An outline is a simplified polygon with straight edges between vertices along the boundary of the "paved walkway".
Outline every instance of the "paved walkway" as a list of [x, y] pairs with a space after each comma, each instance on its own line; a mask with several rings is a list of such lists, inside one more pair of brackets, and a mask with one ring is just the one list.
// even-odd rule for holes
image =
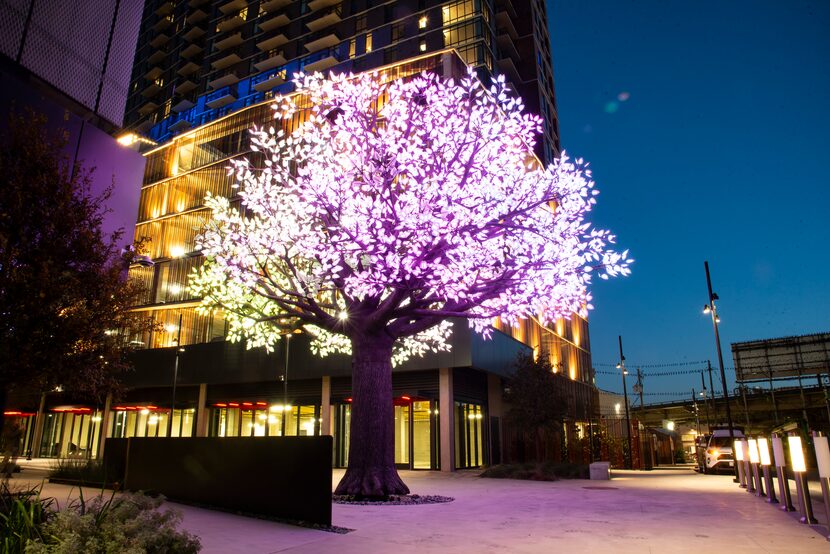
[[[615, 472], [613, 480], [604, 482], [577, 480], [554, 483], [482, 479], [473, 472], [446, 474], [435, 472], [400, 472], [414, 493], [454, 496], [454, 503], [407, 506], [371, 506], [333, 505], [333, 524], [355, 530], [345, 536], [170, 503], [184, 514], [183, 527], [201, 537], [205, 553], [392, 553], [397, 554], [435, 552], [448, 553], [494, 552], [503, 553], [681, 553], [722, 552], [731, 554], [752, 553], [806, 553], [830, 551], [821, 527], [802, 526], [792, 514], [784, 513], [738, 488], [729, 476], [699, 475], [689, 470], [668, 469], [649, 472]], [[70, 493], [70, 487], [47, 484], [43, 493], [63, 499]], [[34, 468], [26, 471], [32, 479], [38, 477]], [[335, 471], [335, 481], [343, 474]]]

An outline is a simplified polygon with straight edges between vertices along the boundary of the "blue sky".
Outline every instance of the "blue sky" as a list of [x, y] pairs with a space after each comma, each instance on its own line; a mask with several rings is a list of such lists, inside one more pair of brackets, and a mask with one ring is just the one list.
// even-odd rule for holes
[[[600, 194], [593, 222], [616, 233], [621, 247], [630, 249], [635, 260], [632, 277], [595, 283], [590, 328], [593, 356], [597, 370], [617, 359], [617, 335], [622, 334], [628, 366], [716, 359], [711, 321], [700, 312], [707, 295], [703, 261], [709, 260], [722, 322], [720, 327], [726, 366], [732, 366], [730, 342], [830, 331], [830, 191], [830, 2], [824, 0], [728, 1], [631, 0], [627, 1], [554, 0], [548, 3], [561, 142], [567, 153], [590, 160]], [[646, 378], [645, 392], [699, 390], [699, 376]], [[599, 374], [598, 386], [621, 392], [620, 378]], [[646, 402], [669, 399], [650, 396]]]

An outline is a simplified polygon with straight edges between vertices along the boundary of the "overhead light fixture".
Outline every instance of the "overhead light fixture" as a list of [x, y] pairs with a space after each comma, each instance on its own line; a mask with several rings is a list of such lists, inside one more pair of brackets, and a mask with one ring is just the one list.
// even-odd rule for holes
[[705, 314], [709, 314], [711, 311], [711, 309], [709, 305], [707, 304], [708, 305], [704, 305], [703, 312]]

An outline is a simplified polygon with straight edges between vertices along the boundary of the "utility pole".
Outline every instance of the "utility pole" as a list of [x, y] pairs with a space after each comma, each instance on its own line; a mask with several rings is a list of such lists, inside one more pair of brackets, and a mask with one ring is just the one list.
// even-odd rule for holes
[[713, 412], [713, 416], [716, 424], [717, 424], [719, 418], [717, 409], [716, 402], [715, 390], [713, 384], [712, 371], [713, 369], [710, 360], [707, 360], [708, 372], [710, 389], [712, 392], [711, 399]]
[[[699, 410], [697, 402], [696, 393], [694, 388], [692, 388], [692, 405], [695, 416], [696, 426], [697, 435], [700, 435], [700, 425]], [[704, 401], [705, 404], [705, 398]]]
[[638, 366], [637, 371], [637, 384], [641, 410], [644, 406], [643, 394], [643, 379], [641, 370]]
[[626, 383], [627, 370], [625, 368], [622, 341], [621, 336], [618, 336], [619, 343], [620, 361], [617, 368], [621, 369], [624, 394], [626, 421], [628, 452], [626, 458], [626, 469], [633, 469], [632, 464], [632, 443], [630, 417]]

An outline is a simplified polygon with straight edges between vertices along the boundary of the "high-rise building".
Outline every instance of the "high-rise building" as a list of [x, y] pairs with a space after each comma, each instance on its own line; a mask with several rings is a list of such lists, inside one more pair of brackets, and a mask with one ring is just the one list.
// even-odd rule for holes
[[426, 53], [454, 47], [467, 64], [477, 68], [482, 80], [497, 72], [506, 75], [531, 112], [543, 116], [546, 130], [537, 152], [542, 160], [548, 161], [560, 151], [545, 1], [541, 0], [396, 0], [385, 1], [289, 0], [147, 0], [144, 11], [126, 113], [126, 125], [163, 144], [177, 134], [291, 90], [293, 74], [300, 71], [361, 72]]

